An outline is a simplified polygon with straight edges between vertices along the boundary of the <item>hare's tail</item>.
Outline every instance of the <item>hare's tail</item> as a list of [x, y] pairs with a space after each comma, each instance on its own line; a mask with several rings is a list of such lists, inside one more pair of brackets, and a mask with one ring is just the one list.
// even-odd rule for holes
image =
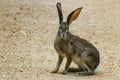
[[94, 71], [97, 72], [102, 68], [102, 67], [100, 63]]

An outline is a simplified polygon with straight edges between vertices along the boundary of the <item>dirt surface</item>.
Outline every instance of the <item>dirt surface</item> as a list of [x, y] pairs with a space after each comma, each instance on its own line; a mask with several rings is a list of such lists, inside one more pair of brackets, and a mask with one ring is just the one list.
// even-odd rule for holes
[[[58, 73], [56, 74], [50, 74], [50, 70], [51, 72], [55, 67], [58, 58], [53, 46], [54, 41], [58, 28], [58, 16], [57, 12], [56, 7], [57, 0], [0, 0], [0, 80], [120, 80], [120, 0], [94, 0], [94, 2], [91, 0], [68, 0], [70, 1], [64, 0], [58, 0], [62, 3], [62, 7], [64, 15], [64, 20], [66, 20], [67, 15], [72, 11], [77, 8], [82, 6], [84, 7], [81, 13], [77, 19], [77, 20], [72, 23], [70, 27], [70, 31], [74, 34], [79, 36], [87, 40], [96, 46], [100, 53], [101, 66], [94, 76], [78, 77], [77, 78], [76, 74], [70, 73], [63, 75]], [[66, 60], [62, 63], [61, 69], [58, 71], [60, 72], [63, 70]], [[76, 66], [73, 62], [71, 66], [72, 67]]]

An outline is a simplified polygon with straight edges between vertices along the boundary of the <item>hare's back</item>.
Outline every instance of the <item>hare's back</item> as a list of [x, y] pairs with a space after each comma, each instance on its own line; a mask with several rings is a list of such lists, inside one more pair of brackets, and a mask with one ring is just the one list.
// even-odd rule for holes
[[99, 53], [96, 47], [86, 40], [74, 35], [73, 34], [73, 38], [72, 38], [74, 43], [74, 47], [76, 51], [76, 52], [80, 53], [85, 50], [89, 51], [89, 53], [93, 56], [99, 57]]
[[88, 48], [91, 49], [89, 48], [94, 49], [95, 48], [91, 43], [86, 40], [75, 35], [73, 35], [72, 38], [73, 41], [75, 46], [81, 48]]

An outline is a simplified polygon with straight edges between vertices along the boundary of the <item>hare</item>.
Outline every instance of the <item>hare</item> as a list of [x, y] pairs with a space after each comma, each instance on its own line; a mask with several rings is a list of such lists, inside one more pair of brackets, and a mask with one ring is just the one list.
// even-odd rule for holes
[[[70, 33], [69, 31], [69, 27], [72, 21], [73, 21], [77, 18], [81, 11], [83, 7], [78, 8], [70, 13], [67, 18], [67, 21], [65, 22], [63, 22], [63, 16], [61, 7], [61, 3], [59, 1], [56, 5], [58, 11], [59, 19], [59, 29], [56, 37], [54, 43], [54, 47], [56, 51], [58, 54], [59, 59], [58, 60], [56, 67], [51, 73], [57, 73], [64, 58], [65, 57], [67, 58], [67, 62], [66, 63], [65, 68], [62, 73], [65, 74], [69, 71], [72, 71], [72, 70], [68, 70], [70, 69], [69, 67], [72, 61], [76, 64], [77, 64], [78, 68], [79, 69], [74, 69], [76, 70], [78, 70], [79, 75], [85, 76], [90, 75], [94, 75], [95, 70], [99, 64], [100, 63], [100, 59], [98, 50], [90, 43], [86, 40], [79, 37]], [[75, 71], [73, 69], [73, 72]]]

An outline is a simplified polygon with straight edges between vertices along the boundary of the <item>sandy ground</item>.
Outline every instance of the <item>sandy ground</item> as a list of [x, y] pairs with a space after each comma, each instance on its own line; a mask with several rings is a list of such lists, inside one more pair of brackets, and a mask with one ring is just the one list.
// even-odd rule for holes
[[[67, 1], [63, 0], [58, 0], [62, 3], [62, 7], [64, 15], [64, 20], [66, 20], [67, 15], [73, 10], [77, 8], [82, 6], [84, 7], [81, 13], [77, 19], [76, 21], [71, 24], [70, 29], [71, 33], [75, 34], [87, 40], [93, 44], [97, 47], [100, 53], [101, 64], [101, 68], [95, 73], [97, 74], [93, 76], [79, 77], [75, 76], [76, 74], [69, 73], [65, 75], [59, 74], [50, 74], [50, 70], [51, 72], [55, 67], [58, 58], [53, 46], [54, 41], [58, 28], [58, 16], [57, 12], [56, 7], [57, 0], [0, 0], [0, 80], [120, 80], [120, 0], [94, 0], [94, 2], [91, 0], [71, 0]], [[60, 73], [63, 69], [65, 64], [66, 59], [62, 64], [61, 68], [59, 71]], [[75, 67], [75, 64], [72, 64], [71, 67]]]

